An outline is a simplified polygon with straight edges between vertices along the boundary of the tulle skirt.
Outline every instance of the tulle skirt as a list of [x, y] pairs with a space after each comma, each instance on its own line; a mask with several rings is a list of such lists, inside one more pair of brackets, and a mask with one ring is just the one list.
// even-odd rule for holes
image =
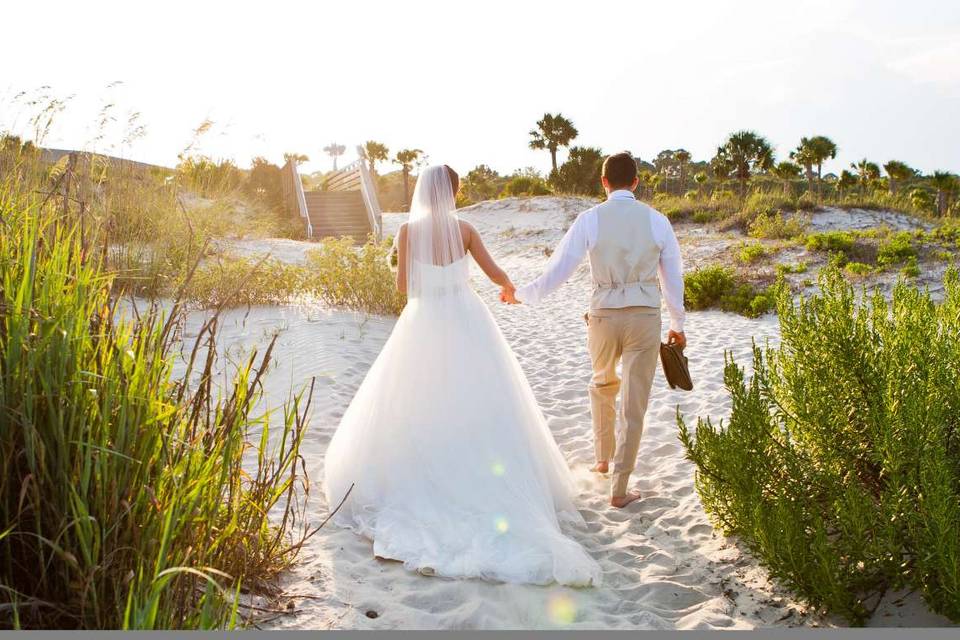
[[526, 378], [486, 305], [468, 286], [444, 295], [411, 299], [343, 417], [327, 451], [325, 489], [331, 509], [353, 488], [333, 522], [372, 539], [375, 556], [402, 561], [408, 569], [449, 577], [472, 577], [513, 583], [599, 585], [601, 578], [600, 566], [560, 528], [584, 524], [573, 502], [575, 490], [570, 471], [540, 412]]

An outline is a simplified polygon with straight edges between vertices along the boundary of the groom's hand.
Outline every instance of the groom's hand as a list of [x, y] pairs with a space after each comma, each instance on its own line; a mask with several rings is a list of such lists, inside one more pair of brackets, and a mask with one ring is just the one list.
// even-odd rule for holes
[[669, 329], [668, 334], [668, 344], [678, 346], [682, 349], [684, 349], [686, 345], [686, 338], [684, 332], [677, 332]]

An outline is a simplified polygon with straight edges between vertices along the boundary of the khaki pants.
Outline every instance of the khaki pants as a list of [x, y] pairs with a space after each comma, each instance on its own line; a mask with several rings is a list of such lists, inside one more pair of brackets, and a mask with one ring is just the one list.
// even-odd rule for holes
[[[613, 461], [612, 496], [617, 497], [626, 495], [630, 475], [635, 466], [643, 428], [643, 424], [659, 352], [661, 325], [660, 309], [649, 307], [630, 307], [619, 309], [599, 309], [588, 312], [588, 348], [592, 362], [593, 374], [589, 389], [597, 461]], [[617, 429], [616, 395], [622, 390], [619, 425]], [[617, 376], [616, 367], [622, 357], [622, 380]]]

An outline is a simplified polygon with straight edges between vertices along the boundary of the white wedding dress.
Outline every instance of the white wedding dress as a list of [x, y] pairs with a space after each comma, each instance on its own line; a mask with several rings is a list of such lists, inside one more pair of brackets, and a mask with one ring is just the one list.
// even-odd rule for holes
[[586, 586], [600, 584], [602, 570], [580, 545], [561, 531], [561, 525], [583, 525], [574, 503], [575, 490], [570, 471], [547, 426], [523, 372], [484, 302], [469, 285], [470, 256], [437, 247], [459, 241], [459, 225], [453, 212], [452, 190], [443, 166], [426, 169], [419, 179], [408, 225], [409, 251], [408, 302], [389, 338], [346, 411], [327, 451], [325, 487], [329, 507], [333, 510], [353, 487], [333, 522], [372, 539], [375, 556], [402, 561], [408, 569], [449, 577], [474, 577], [505, 582]]

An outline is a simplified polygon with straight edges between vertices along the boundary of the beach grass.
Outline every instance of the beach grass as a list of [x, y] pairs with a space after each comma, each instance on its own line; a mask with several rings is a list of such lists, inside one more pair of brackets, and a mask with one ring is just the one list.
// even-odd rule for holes
[[271, 592], [274, 577], [294, 560], [302, 540], [305, 481], [300, 451], [310, 394], [297, 394], [273, 416], [259, 407], [261, 378], [271, 361], [272, 344], [262, 353], [252, 353], [229, 373], [226, 386], [216, 373], [218, 313], [209, 314], [192, 345], [181, 345], [184, 293], [200, 257], [186, 247], [187, 274], [166, 308], [154, 303], [139, 311], [121, 301], [106, 259], [111, 220], [108, 212], [33, 165], [33, 158], [7, 157], [0, 199], [0, 451], [6, 467], [0, 485], [0, 628], [220, 628], [242, 624], [249, 613], [239, 594]]

